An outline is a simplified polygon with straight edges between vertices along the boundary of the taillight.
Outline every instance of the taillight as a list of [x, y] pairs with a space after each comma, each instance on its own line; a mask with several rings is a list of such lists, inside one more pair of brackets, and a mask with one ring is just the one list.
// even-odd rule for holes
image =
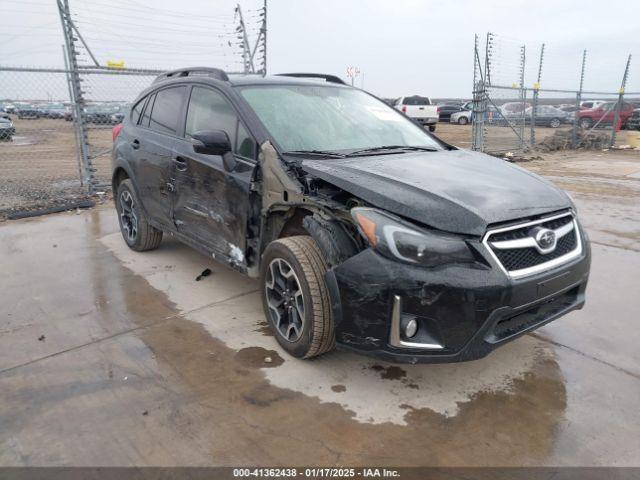
[[440, 113], [440, 107], [438, 106], [436, 110], [437, 113]]
[[406, 105], [403, 105], [402, 108], [402, 112], [405, 113], [406, 113], [407, 109]]
[[112, 138], [114, 142], [116, 142], [115, 141], [122, 130], [123, 126], [123, 124], [121, 123], [113, 127], [112, 132]]

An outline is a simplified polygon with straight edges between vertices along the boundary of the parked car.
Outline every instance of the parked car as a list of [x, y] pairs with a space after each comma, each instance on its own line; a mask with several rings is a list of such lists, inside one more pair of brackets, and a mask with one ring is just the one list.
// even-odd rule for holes
[[[464, 106], [469, 109], [452, 114], [450, 118], [450, 123], [456, 123], [461, 125], [465, 125], [472, 122], [473, 114], [472, 112], [473, 102], [467, 102]], [[498, 109], [492, 105], [487, 105], [484, 116], [486, 122], [491, 125], [506, 125], [506, 120]]]
[[0, 112], [0, 118], [4, 118], [10, 120], [11, 118], [8, 114], [4, 112]]
[[6, 141], [11, 140], [15, 133], [15, 128], [13, 122], [9, 119], [0, 116], [0, 140]]
[[101, 105], [90, 105], [85, 108], [85, 120], [90, 123], [101, 125], [111, 125], [111, 116], [113, 112], [113, 108], [107, 106]]
[[601, 106], [607, 102], [603, 100], [589, 100], [585, 101], [582, 101], [580, 104], [582, 109], [595, 109]]
[[627, 119], [626, 124], [626, 128], [629, 130], [640, 130], [640, 108], [635, 108], [637, 109], [634, 109], [630, 117]]
[[8, 103], [3, 105], [3, 109], [5, 113], [11, 114], [16, 113], [16, 107], [15, 105], [11, 103]]
[[[584, 129], [592, 128], [594, 125], [603, 126], [610, 126], [613, 124], [615, 117], [615, 110], [617, 102], [606, 102], [595, 108], [584, 109], [576, 113], [580, 127]], [[623, 103], [619, 113], [619, 119], [621, 124], [625, 124], [633, 111], [633, 106], [627, 103]]]
[[450, 115], [450, 123], [455, 123], [461, 125], [465, 125], [471, 122], [472, 110], [463, 110]]
[[397, 109], [404, 113], [410, 118], [423, 125], [427, 125], [431, 132], [435, 131], [437, 123], [439, 119], [439, 107], [433, 104], [429, 98], [416, 95], [412, 96], [400, 97], [394, 106]]
[[41, 118], [37, 107], [29, 105], [21, 105], [17, 111], [17, 115], [19, 119], [36, 119]]
[[[572, 115], [558, 108], [547, 105], [540, 105], [536, 107], [535, 114], [535, 125], [548, 126], [553, 128], [557, 128], [566, 123], [570, 123], [572, 120]], [[530, 107], [525, 110], [525, 122], [530, 125], [533, 117], [533, 107]]]
[[450, 122], [451, 116], [452, 114], [467, 110], [467, 108], [465, 108], [466, 102], [447, 102], [447, 103], [438, 104], [439, 121]]
[[522, 102], [507, 102], [500, 106], [500, 109], [505, 116], [516, 115], [514, 114], [519, 114], [524, 110], [531, 107], [531, 103], [520, 101]]
[[64, 118], [64, 116], [66, 109], [64, 105], [60, 103], [49, 103], [51, 104], [46, 104], [40, 107], [40, 116], [44, 118], [56, 119], [60, 119]]
[[464, 150], [446, 144], [376, 98], [330, 75], [232, 76], [218, 69], [200, 67], [165, 73], [140, 94], [122, 123], [114, 127], [112, 186], [123, 240], [133, 251], [156, 249], [165, 232], [240, 272], [258, 279], [266, 318], [280, 346], [296, 358], [311, 358], [333, 349], [335, 344], [388, 360], [400, 362], [455, 362], [483, 357], [497, 347], [584, 305], [590, 262], [590, 248], [569, 195], [537, 175], [495, 157]]

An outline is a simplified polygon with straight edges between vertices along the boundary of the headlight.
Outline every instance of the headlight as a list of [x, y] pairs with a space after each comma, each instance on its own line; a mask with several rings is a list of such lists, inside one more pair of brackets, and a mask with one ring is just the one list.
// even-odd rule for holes
[[469, 263], [474, 261], [473, 254], [463, 239], [457, 236], [421, 229], [381, 211], [375, 209], [358, 207], [351, 210], [351, 214], [362, 235], [368, 242], [370, 246], [383, 255], [409, 263], [417, 264], [428, 267], [451, 263]]

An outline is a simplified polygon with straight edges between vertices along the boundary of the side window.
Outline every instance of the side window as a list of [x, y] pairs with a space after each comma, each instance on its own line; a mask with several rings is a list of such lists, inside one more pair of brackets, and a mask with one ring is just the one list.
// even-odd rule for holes
[[144, 106], [145, 102], [148, 97], [145, 97], [137, 103], [131, 110], [131, 120], [134, 125], [137, 125]]
[[157, 92], [151, 113], [151, 117], [149, 122], [149, 126], [152, 130], [173, 135], [177, 134], [178, 127], [186, 90], [186, 86], [179, 86], [164, 89]]
[[223, 95], [211, 89], [197, 86], [193, 88], [188, 108], [185, 132], [185, 137], [190, 137], [198, 131], [215, 130], [225, 131], [229, 138], [235, 154], [250, 158], [255, 158], [255, 142], [239, 120], [236, 111]]
[[248, 158], [255, 159], [255, 151], [256, 143], [250, 135], [242, 124], [243, 123], [238, 122], [238, 131], [235, 152], [239, 155]]
[[194, 86], [189, 103], [185, 133], [186, 136], [190, 136], [199, 131], [212, 130], [222, 130], [226, 132], [230, 139], [233, 146], [235, 139], [237, 116], [233, 108], [221, 94], [211, 89]]
[[139, 124], [142, 126], [147, 127], [149, 126], [150, 117], [153, 106], [155, 99], [155, 94], [148, 98], [150, 99], [147, 102]]

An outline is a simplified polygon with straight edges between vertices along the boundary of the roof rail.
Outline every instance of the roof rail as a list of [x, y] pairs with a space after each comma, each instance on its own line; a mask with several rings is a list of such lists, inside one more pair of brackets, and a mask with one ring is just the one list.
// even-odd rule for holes
[[164, 80], [181, 77], [194, 76], [205, 76], [212, 77], [218, 80], [224, 81], [228, 81], [229, 79], [225, 71], [221, 69], [208, 67], [188, 67], [190, 68], [185, 68], [169, 71], [157, 76], [153, 83]]
[[337, 76], [328, 74], [312, 73], [283, 73], [281, 74], [276, 74], [277, 76], [281, 76], [301, 78], [318, 78], [323, 79], [327, 82], [339, 84], [346, 85], [346, 84], [342, 79]]

